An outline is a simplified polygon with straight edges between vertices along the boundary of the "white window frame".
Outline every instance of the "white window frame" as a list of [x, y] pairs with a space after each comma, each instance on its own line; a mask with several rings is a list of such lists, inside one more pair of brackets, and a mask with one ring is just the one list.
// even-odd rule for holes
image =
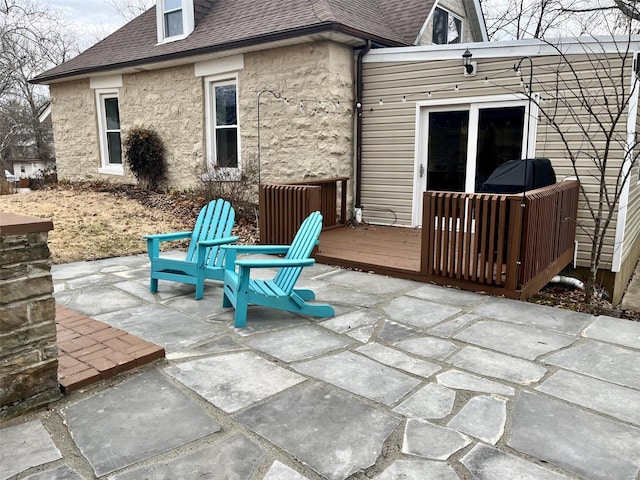
[[[205, 103], [206, 141], [207, 175], [217, 174], [216, 177], [223, 180], [235, 180], [239, 179], [242, 168], [241, 142], [239, 110], [239, 97], [238, 74], [233, 75], [215, 76], [204, 77]], [[215, 134], [216, 127], [215, 102], [215, 95], [213, 95], [213, 89], [217, 86], [222, 86], [225, 85], [235, 85], [236, 89], [236, 120], [238, 167], [226, 167], [216, 169], [217, 161], [216, 137]]]
[[[99, 142], [100, 148], [101, 166], [98, 170], [99, 173], [113, 175], [124, 175], [124, 156], [122, 156], [122, 163], [118, 164], [109, 163], [108, 147], [106, 119], [106, 114], [104, 106], [104, 100], [110, 98], [114, 98], [118, 99], [118, 106], [120, 111], [120, 103], [118, 89], [95, 89], [98, 123]], [[120, 128], [121, 139], [122, 141], [122, 128]], [[120, 125], [121, 127], [121, 118]]]
[[[530, 102], [525, 95], [519, 94], [512, 95], [486, 96], [461, 98], [441, 99], [416, 103], [416, 130], [414, 165], [414, 185], [412, 227], [421, 226], [422, 219], [423, 193], [426, 188], [428, 161], [427, 141], [429, 132], [429, 112], [469, 110], [469, 129], [467, 139], [467, 164], [465, 186], [465, 192], [473, 192], [475, 188], [476, 165], [479, 109], [525, 106], [522, 151], [522, 158], [534, 158], [538, 120], [538, 107], [535, 101]], [[527, 135], [527, 125], [531, 133]], [[529, 114], [529, 122], [526, 121]]]
[[156, 7], [157, 38], [158, 44], [166, 43], [184, 39], [187, 38], [194, 29], [195, 24], [194, 15], [194, 4], [193, 0], [181, 0], [181, 4], [183, 33], [179, 35], [167, 36], [165, 29], [165, 13], [175, 11], [179, 9], [165, 10], [164, 7], [164, 0], [157, 0]]
[[[435, 22], [435, 10], [439, 9], [445, 12], [449, 16], [453, 17], [461, 22], [460, 33], [459, 37], [460, 41], [455, 44], [464, 43], [464, 19], [458, 15], [443, 7], [437, 4], [433, 9], [434, 13], [432, 17], [431, 42], [432, 44], [436, 44], [433, 37], [433, 22]], [[448, 38], [448, 32], [447, 35], [447, 41], [443, 45], [447, 45], [451, 44]]]

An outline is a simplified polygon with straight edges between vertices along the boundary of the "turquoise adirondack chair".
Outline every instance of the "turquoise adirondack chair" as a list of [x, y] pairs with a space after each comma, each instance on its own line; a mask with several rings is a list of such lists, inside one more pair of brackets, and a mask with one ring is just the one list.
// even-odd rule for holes
[[[306, 218], [299, 229], [291, 245], [228, 245], [221, 247], [226, 251], [225, 266], [223, 307], [235, 307], [234, 327], [246, 327], [248, 304], [259, 305], [317, 317], [329, 317], [335, 314], [333, 307], [326, 304], [310, 304], [305, 301], [316, 299], [312, 290], [294, 288], [303, 267], [314, 265], [315, 261], [310, 255], [318, 240], [322, 226], [322, 215], [316, 211]], [[280, 268], [272, 280], [251, 279], [252, 268]], [[284, 258], [277, 258], [265, 260], [237, 259], [238, 254], [286, 254]]]
[[[158, 280], [165, 280], [196, 285], [195, 299], [199, 300], [204, 296], [204, 279], [210, 279], [222, 281], [224, 277], [224, 253], [220, 251], [220, 246], [236, 242], [239, 238], [231, 235], [231, 231], [234, 223], [235, 213], [230, 203], [220, 199], [211, 202], [204, 206], [199, 213], [193, 231], [150, 235], [143, 236], [147, 241], [148, 254], [151, 261], [150, 284], [150, 292], [155, 293], [158, 289]], [[172, 259], [160, 257], [160, 242], [171, 241], [190, 238], [190, 243], [185, 260]]]

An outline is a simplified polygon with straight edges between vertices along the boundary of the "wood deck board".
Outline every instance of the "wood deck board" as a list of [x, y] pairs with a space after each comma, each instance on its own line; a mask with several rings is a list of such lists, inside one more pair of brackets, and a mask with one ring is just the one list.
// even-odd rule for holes
[[341, 262], [347, 261], [363, 266], [370, 265], [418, 272], [420, 267], [420, 246], [421, 230], [405, 228], [377, 226], [373, 227], [364, 226], [353, 228], [341, 228], [323, 231], [320, 237], [320, 242], [316, 257], [321, 260], [330, 263], [332, 259]]

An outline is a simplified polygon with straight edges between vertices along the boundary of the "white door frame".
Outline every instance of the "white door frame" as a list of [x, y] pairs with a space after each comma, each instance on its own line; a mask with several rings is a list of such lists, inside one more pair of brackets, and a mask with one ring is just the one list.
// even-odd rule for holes
[[[520, 106], [525, 106], [525, 122], [523, 130], [523, 137], [522, 158], [532, 158], [535, 154], [535, 141], [537, 129], [538, 105], [534, 102], [529, 102], [525, 94], [510, 94], [506, 95], [469, 97], [416, 102], [416, 135], [415, 139], [413, 203], [412, 210], [412, 227], [421, 226], [422, 220], [423, 193], [426, 189], [428, 149], [428, 117], [430, 112], [469, 110], [469, 125], [467, 151], [467, 165], [465, 187], [465, 192], [473, 192], [475, 187], [475, 160], [477, 153], [478, 121], [480, 109]], [[527, 135], [527, 124], [531, 134]]]

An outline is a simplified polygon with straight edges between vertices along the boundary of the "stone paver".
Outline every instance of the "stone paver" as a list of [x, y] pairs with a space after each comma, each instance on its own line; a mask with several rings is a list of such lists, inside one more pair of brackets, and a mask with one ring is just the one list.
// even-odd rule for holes
[[167, 354], [183, 349], [203, 340], [225, 331], [225, 326], [221, 324], [216, 324], [205, 321], [158, 304], [148, 304], [131, 308], [125, 308], [121, 310], [94, 316], [95, 319], [101, 321], [119, 329], [124, 330], [148, 341], [165, 347]]
[[346, 337], [333, 334], [329, 332], [307, 325], [303, 325], [296, 327], [292, 327], [285, 332], [279, 331], [268, 333], [247, 341], [247, 345], [286, 362], [292, 362], [311, 358], [327, 352], [347, 346], [350, 342]]
[[587, 337], [637, 349], [640, 349], [640, 323], [606, 316], [599, 317], [584, 330], [583, 335]]
[[[0, 448], [0, 470], [10, 468], [20, 478], [70, 480], [94, 477], [94, 471], [113, 480], [196, 477], [280, 480], [379, 478], [383, 479], [488, 480], [637, 479], [640, 468], [640, 366], [639, 327], [633, 322], [584, 314], [321, 265], [304, 269], [298, 286], [315, 290], [318, 299], [336, 307], [335, 318], [318, 319], [260, 307], [250, 307], [247, 328], [233, 328], [233, 309], [222, 308], [220, 283], [208, 281], [203, 301], [195, 302], [193, 286], [162, 281], [156, 295], [148, 292], [148, 260], [145, 255], [52, 266], [57, 301], [168, 350], [165, 362], [158, 362], [137, 373], [123, 373], [39, 411], [0, 425], [0, 444], [10, 437], [11, 449]], [[35, 419], [40, 431], [15, 457], [12, 451], [23, 437], [15, 432]], [[42, 443], [47, 444], [51, 459], [42, 456]], [[275, 273], [270, 269], [258, 274], [270, 278]]]
[[476, 321], [481, 317], [471, 314], [464, 314], [455, 318], [455, 319], [441, 323], [426, 330], [429, 334], [445, 338], [449, 338], [455, 335], [456, 333], [469, 324]]
[[355, 289], [377, 294], [392, 294], [409, 289], [418, 284], [409, 280], [384, 276], [375, 275], [367, 273], [347, 270], [343, 270], [336, 273], [332, 274], [329, 280], [333, 283], [345, 285]]
[[37, 473], [28, 476], [23, 478], [23, 480], [84, 480], [84, 477], [67, 465], [64, 464], [57, 467]]
[[597, 342], [592, 342], [574, 347], [551, 355], [545, 359], [547, 363], [623, 386], [640, 389], [640, 352], [630, 350], [616, 346]]
[[382, 318], [381, 315], [372, 314], [368, 309], [361, 309], [345, 314], [336, 316], [328, 320], [320, 322], [321, 326], [339, 333], [346, 333], [364, 326], [369, 326], [375, 324]]
[[435, 383], [430, 383], [419, 390], [393, 409], [393, 411], [411, 418], [432, 419], [440, 419], [450, 414], [454, 404], [456, 395], [454, 391]]
[[566, 371], [559, 370], [535, 389], [584, 407], [601, 412], [634, 424], [640, 426], [640, 391], [620, 386], [593, 378]]
[[426, 421], [418, 419], [408, 419], [406, 425], [403, 443], [402, 452], [408, 454], [435, 460], [445, 460], [458, 451], [471, 443], [470, 439], [464, 435], [453, 429], [436, 425]]
[[567, 480], [567, 476], [551, 471], [528, 461], [507, 453], [502, 452], [490, 446], [482, 444], [477, 444], [474, 448], [465, 455], [460, 461], [472, 474], [474, 479], [481, 480], [517, 479], [520, 480]]
[[550, 307], [523, 302], [514, 302], [506, 299], [494, 297], [488, 297], [485, 303], [473, 309], [471, 313], [491, 319], [551, 330], [569, 334], [578, 334], [593, 319], [591, 315]]
[[460, 308], [454, 307], [412, 297], [403, 296], [395, 299], [387, 306], [384, 309], [390, 319], [403, 323], [413, 327], [424, 328], [434, 325], [460, 312]]
[[386, 470], [374, 478], [377, 480], [423, 480], [427, 479], [432, 480], [460, 480], [451, 466], [444, 462], [418, 459], [400, 459], [391, 464]]
[[54, 443], [49, 433], [38, 419], [30, 422], [0, 430], [0, 480], [6, 480], [32, 467], [37, 466], [60, 459], [62, 455]]
[[299, 388], [290, 390], [275, 398], [237, 414], [235, 419], [293, 456], [327, 478], [334, 480], [342, 480], [358, 470], [367, 468], [375, 463], [382, 450], [383, 443], [399, 424], [401, 419], [391, 414], [372, 407], [350, 395], [332, 389], [325, 385], [307, 383]]
[[302, 376], [278, 366], [249, 352], [243, 352], [193, 360], [168, 367], [166, 371], [217, 407], [229, 413], [239, 410], [295, 385], [305, 380]]
[[140, 299], [119, 289], [106, 286], [99, 286], [89, 289], [81, 290], [77, 293], [55, 295], [56, 301], [66, 307], [80, 312], [95, 318], [99, 315], [112, 312], [119, 312], [124, 309], [138, 307], [142, 303]]
[[534, 360], [539, 356], [565, 347], [575, 342], [578, 338], [545, 330], [495, 321], [483, 320], [470, 326], [454, 337], [455, 339], [530, 360]]
[[308, 480], [308, 477], [300, 474], [291, 468], [276, 460], [264, 477], [263, 480]]
[[293, 367], [300, 373], [311, 376], [370, 399], [390, 405], [398, 400], [421, 382], [417, 379], [365, 357], [349, 352], [341, 352], [341, 353], [297, 364]]
[[379, 362], [425, 378], [429, 377], [434, 373], [440, 370], [440, 367], [432, 363], [419, 359], [417, 359], [397, 350], [375, 343], [369, 343], [355, 350]]
[[241, 434], [236, 434], [189, 454], [171, 460], [155, 462], [148, 466], [136, 468], [126, 472], [112, 475], [110, 480], [171, 479], [193, 479], [204, 478], [212, 480], [227, 480], [231, 478], [250, 479], [264, 457], [265, 453], [261, 448], [245, 436]]
[[448, 288], [434, 285], [426, 284], [414, 290], [409, 291], [407, 295], [429, 300], [436, 302], [459, 306], [469, 307], [485, 301], [487, 297], [483, 295], [478, 294], [453, 288]]
[[456, 345], [449, 341], [435, 338], [422, 337], [403, 340], [395, 343], [396, 347], [419, 356], [440, 360], [443, 360], [449, 356], [459, 348]]
[[539, 380], [545, 375], [546, 369], [539, 365], [529, 361], [474, 347], [465, 347], [450, 359], [450, 363], [459, 368], [480, 374], [524, 385], [530, 384]]
[[391, 344], [409, 337], [420, 333], [420, 329], [413, 328], [394, 321], [385, 320], [381, 331], [379, 335], [380, 340]]
[[455, 370], [449, 370], [436, 376], [438, 383], [446, 387], [459, 390], [465, 390], [483, 393], [511, 396], [515, 395], [515, 389], [512, 387], [468, 373]]
[[488, 396], [477, 396], [470, 399], [468, 403], [447, 423], [447, 426], [461, 432], [474, 437], [486, 443], [494, 445], [500, 440], [505, 430], [506, 416], [506, 400], [496, 398]]
[[189, 397], [164, 378], [159, 372], [153, 370], [133, 377], [120, 384], [115, 388], [105, 390], [71, 405], [63, 413], [71, 434], [81, 453], [87, 459], [97, 476], [105, 475], [220, 430], [219, 425], [210, 417]]
[[516, 450], [536, 457], [593, 480], [635, 480], [640, 469], [640, 430], [579, 409], [544, 395], [523, 392], [516, 402], [508, 445]]

